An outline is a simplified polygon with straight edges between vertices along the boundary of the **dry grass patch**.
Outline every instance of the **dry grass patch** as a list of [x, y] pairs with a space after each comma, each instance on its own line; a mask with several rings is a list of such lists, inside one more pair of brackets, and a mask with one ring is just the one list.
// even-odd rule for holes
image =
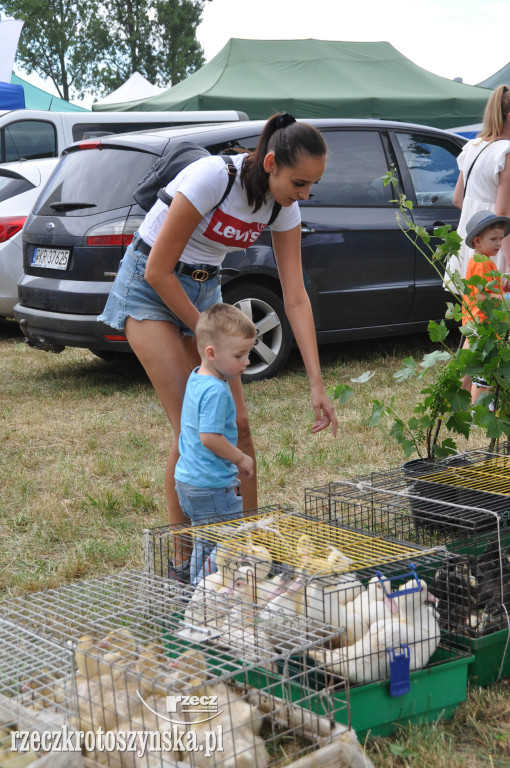
[[[130, 373], [106, 365], [86, 351], [69, 349], [57, 356], [27, 349], [21, 342], [17, 324], [0, 320], [0, 430], [2, 449], [0, 468], [0, 593], [2, 597], [58, 586], [75, 579], [88, 578], [142, 565], [142, 529], [167, 523], [163, 486], [163, 473], [171, 437], [169, 425], [148, 381], [135, 367]], [[370, 429], [364, 422], [369, 413], [371, 398], [386, 398], [398, 391], [403, 413], [410, 414], [420, 387], [415, 384], [396, 385], [392, 375], [408, 354], [419, 356], [430, 347], [423, 336], [323, 347], [321, 355], [326, 386], [333, 386], [372, 368], [377, 374], [346, 407], [338, 407], [339, 428], [336, 440], [329, 431], [314, 436], [310, 430], [313, 421], [307, 379], [296, 355], [278, 379], [251, 383], [245, 389], [258, 459], [259, 503], [303, 507], [305, 487], [315, 487], [332, 480], [360, 475], [375, 469], [385, 469], [402, 461], [400, 451], [384, 429]], [[459, 708], [453, 722], [404, 728], [391, 739], [369, 739], [368, 751], [377, 767], [404, 766], [411, 768], [502, 768], [509, 765], [510, 691], [507, 683], [486, 690], [473, 689], [466, 705]], [[487, 442], [474, 434], [469, 447], [483, 447]]]

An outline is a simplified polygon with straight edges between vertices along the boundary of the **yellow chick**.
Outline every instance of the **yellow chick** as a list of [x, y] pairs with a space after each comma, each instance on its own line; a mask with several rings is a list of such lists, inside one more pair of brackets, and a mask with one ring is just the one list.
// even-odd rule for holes
[[223, 579], [223, 586], [232, 588], [237, 569], [242, 565], [243, 557], [243, 553], [238, 542], [232, 539], [219, 543], [216, 550], [216, 563], [217, 571]]
[[311, 537], [307, 534], [302, 534], [299, 538], [296, 544], [296, 553], [302, 564], [302, 570], [305, 572], [315, 572], [319, 571], [330, 572], [332, 569], [327, 559], [322, 557], [316, 556], [316, 547]]
[[167, 664], [170, 671], [169, 680], [169, 685], [176, 690], [192, 690], [194, 695], [207, 695], [206, 691], [207, 689], [206, 682], [208, 678], [208, 666], [206, 658], [202, 652], [192, 649], [188, 649]]
[[97, 647], [93, 638], [88, 635], [83, 635], [77, 641], [74, 655], [76, 666], [79, 672], [84, 677], [88, 679], [98, 679], [100, 676], [108, 671], [108, 666], [101, 663], [102, 653]]
[[130, 630], [126, 627], [122, 627], [114, 630], [96, 644], [100, 648], [106, 648], [108, 652], [104, 654], [103, 661], [110, 663], [121, 663], [131, 661], [135, 659], [137, 654], [136, 641]]
[[267, 577], [271, 568], [273, 561], [271, 553], [267, 547], [254, 543], [252, 534], [250, 531], [247, 536], [248, 542], [244, 554], [244, 560], [248, 562], [255, 570], [257, 580], [264, 579]]
[[140, 651], [135, 667], [137, 672], [140, 676], [139, 687], [138, 689], [142, 697], [153, 695], [159, 696], [168, 694], [168, 685], [166, 681], [168, 678], [168, 672], [165, 667], [168, 662], [168, 658], [165, 654], [164, 650], [160, 644], [156, 643], [149, 643], [145, 648]]

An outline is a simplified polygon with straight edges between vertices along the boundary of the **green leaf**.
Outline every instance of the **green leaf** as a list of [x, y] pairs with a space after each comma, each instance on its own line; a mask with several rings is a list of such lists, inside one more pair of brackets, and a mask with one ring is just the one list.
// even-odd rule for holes
[[402, 367], [398, 371], [393, 374], [393, 376], [399, 383], [408, 379], [412, 378], [416, 376], [417, 368], [416, 362], [412, 356], [403, 360]]
[[456, 412], [451, 414], [445, 423], [447, 429], [463, 435], [466, 439], [469, 438], [470, 428], [472, 419], [470, 413], [465, 411], [463, 412]]
[[439, 443], [436, 443], [433, 448], [434, 458], [444, 458], [450, 455], [453, 455], [457, 453], [457, 446], [454, 440], [450, 436]]
[[391, 753], [396, 756], [403, 757], [410, 757], [415, 754], [407, 747], [403, 745], [398, 744], [388, 743], [388, 748]]
[[462, 307], [460, 303], [447, 302], [447, 308], [445, 314], [445, 318], [454, 320], [457, 322], [461, 322], [462, 316]]
[[343, 384], [339, 384], [333, 389], [332, 393], [333, 399], [339, 400], [340, 404], [345, 404], [354, 394], [353, 389], [348, 385]]
[[438, 364], [439, 363], [443, 363], [451, 359], [451, 353], [443, 350], [436, 350], [435, 352], [429, 353], [425, 355], [420, 363], [421, 367], [426, 370]]
[[369, 426], [376, 426], [379, 422], [383, 416], [387, 414], [387, 409], [384, 403], [373, 399], [372, 404], [372, 411], [370, 416], [368, 420]]
[[365, 383], [367, 382], [374, 376], [375, 372], [367, 371], [356, 378], [351, 378], [350, 380], [355, 383]]

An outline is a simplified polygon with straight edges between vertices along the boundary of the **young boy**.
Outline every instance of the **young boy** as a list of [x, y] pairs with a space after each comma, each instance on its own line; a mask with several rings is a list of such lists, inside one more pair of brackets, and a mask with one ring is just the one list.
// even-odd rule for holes
[[[475, 276], [484, 277], [488, 282], [492, 277], [486, 273], [499, 270], [493, 260], [501, 249], [503, 240], [510, 232], [510, 218], [503, 216], [498, 216], [489, 211], [483, 210], [474, 214], [467, 223], [466, 245], [475, 250], [468, 263], [465, 278], [466, 280]], [[469, 294], [464, 296], [462, 311], [463, 315], [462, 325], [477, 318], [482, 322], [487, 319], [480, 305], [480, 300], [484, 295], [474, 285]], [[489, 388], [484, 380], [479, 379], [471, 383], [471, 401], [473, 404], [483, 390]], [[485, 288], [485, 293], [491, 293], [493, 298], [503, 299], [503, 291], [500, 278], [496, 278], [496, 284], [490, 288]], [[487, 257], [483, 261], [475, 260], [474, 256], [482, 256]], [[469, 346], [469, 341], [467, 337], [463, 347]]]
[[[237, 447], [236, 409], [228, 381], [241, 375], [249, 364], [249, 354], [255, 341], [256, 330], [252, 321], [238, 309], [228, 304], [217, 304], [200, 314], [195, 333], [202, 364], [190, 374], [182, 407], [179, 447], [180, 456], [175, 469], [176, 489], [181, 509], [194, 525], [203, 525], [242, 517], [242, 498], [237, 492], [239, 483], [238, 475], [249, 477], [254, 473], [253, 459]], [[214, 544], [204, 539], [196, 539], [190, 566], [190, 578], [192, 585], [197, 582]]]

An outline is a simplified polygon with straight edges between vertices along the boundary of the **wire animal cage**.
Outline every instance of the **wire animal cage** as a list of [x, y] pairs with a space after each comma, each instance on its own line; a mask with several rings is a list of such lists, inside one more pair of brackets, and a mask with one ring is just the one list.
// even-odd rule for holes
[[21, 706], [57, 725], [66, 724], [73, 733], [83, 731], [80, 743], [88, 765], [167, 767], [183, 762], [195, 767], [256, 768], [280, 765], [280, 755], [287, 754], [286, 764], [324, 748], [329, 758], [324, 765], [339, 765], [340, 737], [344, 739], [349, 716], [348, 688], [337, 680], [318, 691], [306, 660], [309, 652], [331, 644], [337, 631], [299, 615], [287, 621], [261, 622], [257, 606], [247, 606], [218, 596], [215, 609], [229, 614], [228, 631], [186, 622], [185, 614], [188, 598], [183, 589], [153, 574], [130, 572], [99, 580], [89, 580], [15, 599], [0, 605], [0, 638], [8, 653], [3, 656], [0, 669], [0, 703], [8, 703], [14, 715]]
[[401, 468], [370, 474], [354, 481], [344, 480], [305, 490], [305, 515], [355, 530], [363, 530], [428, 547], [445, 546], [451, 554], [438, 570], [432, 586], [443, 594], [439, 607], [442, 628], [474, 639], [509, 627], [510, 606], [510, 457], [480, 452], [470, 452], [457, 457], [457, 464], [446, 464], [438, 471], [437, 465], [429, 465], [410, 478]]
[[267, 602], [301, 570], [308, 575], [348, 573], [358, 569], [412, 558], [418, 552], [422, 552], [424, 547], [383, 536], [328, 524], [325, 519], [312, 519], [292, 511], [279, 508], [263, 508], [246, 517], [232, 521], [192, 527], [177, 525], [144, 530], [145, 571], [159, 575], [169, 575], [169, 563], [177, 547], [181, 548], [181, 556], [189, 557], [197, 540], [203, 543], [204, 556], [198, 567], [201, 578], [199, 586], [232, 589], [235, 578], [243, 575], [251, 588], [244, 594], [247, 600], [254, 603]]
[[[400, 662], [408, 671], [426, 666], [436, 650], [435, 663], [458, 656], [458, 651], [441, 636], [433, 611], [422, 608], [424, 580], [430, 585], [437, 570], [447, 566], [450, 557], [443, 546], [428, 548], [419, 543], [399, 541], [395, 536], [358, 530], [338, 524], [334, 517], [327, 521], [324, 514], [312, 517], [282, 510], [255, 515], [246, 519], [191, 528], [161, 528], [146, 532], [146, 552], [151, 553], [147, 567], [161, 572], [169, 556], [168, 546], [172, 538], [180, 540], [183, 535], [204, 540], [213, 548], [216, 571], [204, 577], [196, 586], [185, 612], [186, 624], [229, 636], [228, 617], [223, 603], [238, 599], [246, 612], [258, 609], [254, 623], [255, 628], [284, 624], [297, 617], [337, 628], [337, 635], [320, 648], [309, 651], [308, 658], [322, 658], [315, 680], [322, 675], [322, 686], [328, 686], [331, 674], [335, 682], [346, 678], [356, 685], [389, 677], [390, 659], [383, 642], [398, 655], [408, 653], [407, 659]], [[404, 582], [397, 577], [407, 574], [410, 594], [419, 593], [415, 601], [409, 600], [395, 586], [390, 590], [394, 595], [385, 594], [384, 590], [394, 581], [401, 586]], [[393, 618], [393, 623], [379, 627], [381, 634], [378, 641], [368, 635], [371, 624]], [[423, 575], [418, 579], [409, 565], [412, 561]], [[154, 552], [163, 557], [158, 561], [154, 559]], [[400, 615], [400, 623], [395, 620], [395, 613]], [[424, 643], [431, 653], [423, 652]]]
[[[0, 766], [13, 766], [17, 764], [14, 758], [19, 758], [18, 764], [27, 765], [34, 761], [43, 768], [78, 768], [82, 765], [81, 752], [68, 754], [64, 757], [51, 744], [44, 741], [44, 734], [63, 728], [69, 723], [72, 716], [71, 703], [74, 695], [73, 678], [71, 672], [74, 665], [70, 650], [49, 638], [42, 638], [27, 627], [2, 618], [0, 624]], [[40, 743], [40, 749], [35, 749]]]

